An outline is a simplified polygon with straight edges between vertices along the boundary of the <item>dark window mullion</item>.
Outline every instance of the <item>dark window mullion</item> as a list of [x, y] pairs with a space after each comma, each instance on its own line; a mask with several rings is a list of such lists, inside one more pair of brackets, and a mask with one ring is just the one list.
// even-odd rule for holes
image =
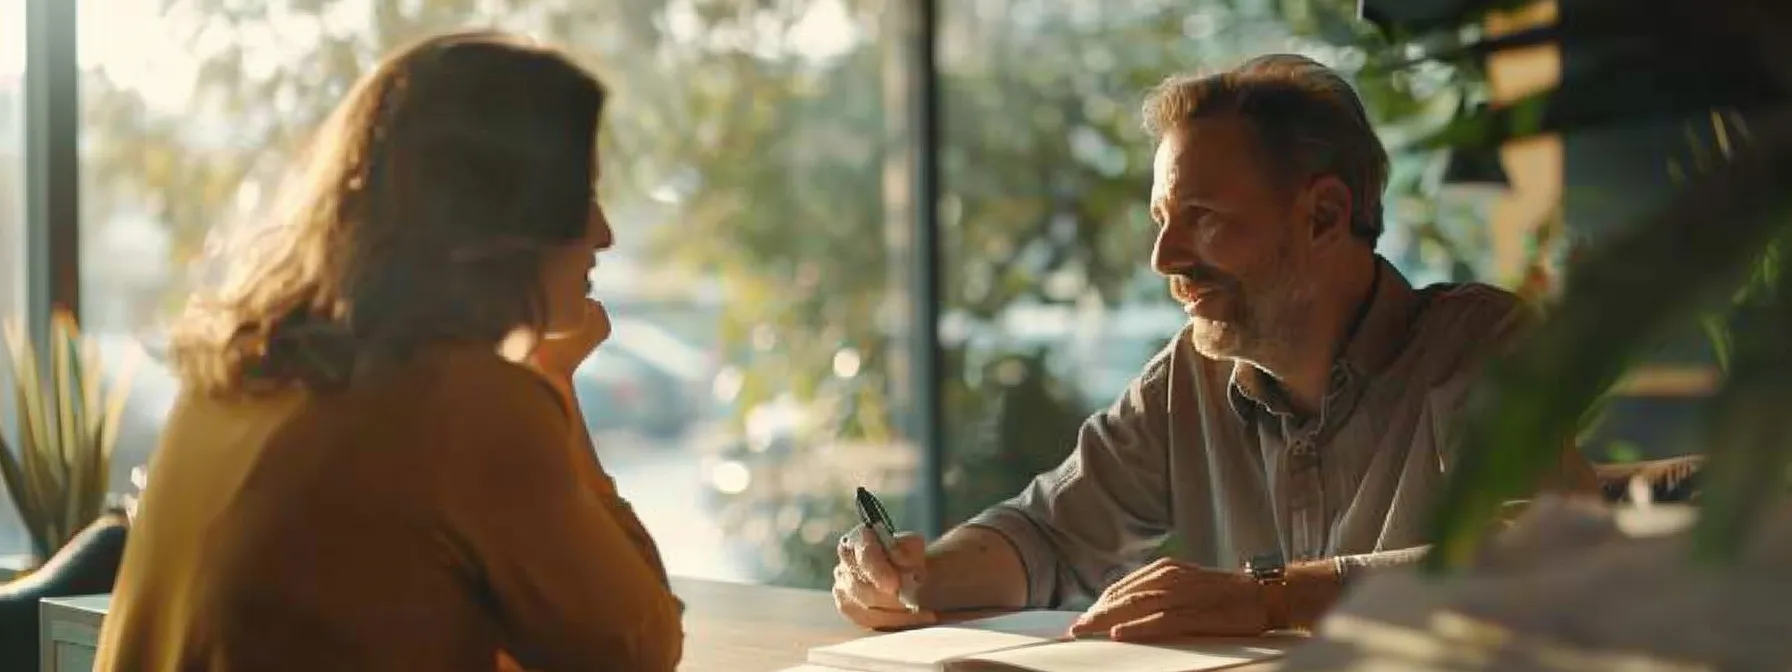
[[79, 261], [78, 134], [80, 115], [76, 34], [77, 0], [27, 0], [25, 94], [25, 220], [26, 320], [37, 343], [46, 344], [51, 308], [62, 308], [79, 315], [80, 266]]
[[913, 440], [921, 451], [918, 500], [921, 506], [915, 517], [919, 530], [932, 538], [945, 531], [944, 458], [945, 449], [942, 410], [942, 354], [938, 326], [942, 304], [941, 285], [942, 268], [939, 229], [939, 156], [941, 137], [940, 79], [937, 60], [938, 0], [910, 0], [905, 9], [911, 13], [904, 39], [908, 41], [908, 100], [913, 162], [911, 178], [914, 219], [910, 250], [911, 305], [910, 364], [914, 369], [905, 379], [911, 382]]

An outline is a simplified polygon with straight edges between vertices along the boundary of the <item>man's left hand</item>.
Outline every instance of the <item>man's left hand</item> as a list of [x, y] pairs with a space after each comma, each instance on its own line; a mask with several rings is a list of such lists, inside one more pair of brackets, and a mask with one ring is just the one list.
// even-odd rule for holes
[[1158, 560], [1124, 577], [1105, 590], [1096, 603], [1073, 624], [1070, 634], [1075, 636], [1106, 635], [1113, 640], [1128, 641], [1160, 639], [1182, 636], [1255, 636], [1267, 631], [1269, 617], [1262, 601], [1261, 587], [1245, 573], [1211, 569], [1165, 558]]

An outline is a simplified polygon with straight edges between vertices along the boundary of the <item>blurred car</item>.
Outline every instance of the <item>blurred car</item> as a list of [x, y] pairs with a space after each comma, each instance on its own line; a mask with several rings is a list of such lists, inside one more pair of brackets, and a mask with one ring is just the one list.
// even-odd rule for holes
[[767, 480], [772, 472], [785, 467], [809, 418], [806, 409], [790, 395], [786, 394], [769, 401], [751, 406], [744, 418], [744, 432], [727, 434], [721, 441], [706, 445], [698, 467], [703, 483], [704, 505], [710, 510], [719, 511], [735, 498]]
[[612, 336], [574, 372], [573, 385], [591, 432], [631, 431], [666, 443], [678, 438], [709, 413], [708, 385], [713, 375], [713, 358], [652, 322], [614, 317]]
[[692, 422], [692, 414], [676, 384], [638, 359], [606, 349], [600, 348], [574, 373], [573, 384], [590, 431], [598, 433], [624, 430], [638, 432], [651, 438], [668, 439], [678, 437]]

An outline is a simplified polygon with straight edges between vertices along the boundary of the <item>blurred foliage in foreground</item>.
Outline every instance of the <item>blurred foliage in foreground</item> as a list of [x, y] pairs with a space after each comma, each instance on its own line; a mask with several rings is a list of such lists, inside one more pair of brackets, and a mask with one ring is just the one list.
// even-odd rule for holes
[[1792, 61], [1782, 33], [1792, 22], [1792, 5], [1774, 0], [1726, 2], [1588, 0], [1567, 6], [1553, 24], [1512, 35], [1479, 39], [1461, 27], [1479, 25], [1488, 12], [1517, 2], [1474, 2], [1449, 15], [1391, 25], [1411, 43], [1378, 56], [1385, 62], [1411, 61], [1415, 52], [1435, 61], [1469, 63], [1526, 44], [1553, 43], [1600, 57], [1567, 72], [1553, 89], [1457, 119], [1426, 145], [1478, 149], [1541, 134], [1569, 134], [1636, 123], [1709, 115], [1720, 150], [1699, 163], [1670, 203], [1590, 244], [1571, 265], [1563, 292], [1538, 335], [1491, 371], [1473, 405], [1458, 466], [1441, 506], [1430, 570], [1462, 567], [1471, 560], [1503, 501], [1528, 496], [1557, 450], [1618, 377], [1673, 330], [1717, 314], [1719, 352], [1728, 374], [1704, 408], [1708, 432], [1691, 448], [1709, 455], [1694, 549], [1702, 562], [1730, 560], [1750, 538], [1763, 504], [1786, 493], [1792, 445], [1783, 410], [1792, 406], [1792, 307], [1776, 250], [1790, 234], [1787, 218], [1792, 178]]

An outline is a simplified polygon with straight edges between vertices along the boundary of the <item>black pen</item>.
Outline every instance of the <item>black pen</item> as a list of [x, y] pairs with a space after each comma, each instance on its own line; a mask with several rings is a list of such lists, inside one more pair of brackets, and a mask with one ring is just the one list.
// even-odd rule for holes
[[[856, 501], [858, 513], [862, 523], [873, 532], [874, 537], [893, 567], [895, 542], [893, 528], [887, 512], [879, 500], [863, 486], [856, 489]], [[914, 596], [914, 591], [919, 582], [912, 572], [903, 572], [899, 577], [898, 597], [906, 608], [912, 612], [920, 610]]]

